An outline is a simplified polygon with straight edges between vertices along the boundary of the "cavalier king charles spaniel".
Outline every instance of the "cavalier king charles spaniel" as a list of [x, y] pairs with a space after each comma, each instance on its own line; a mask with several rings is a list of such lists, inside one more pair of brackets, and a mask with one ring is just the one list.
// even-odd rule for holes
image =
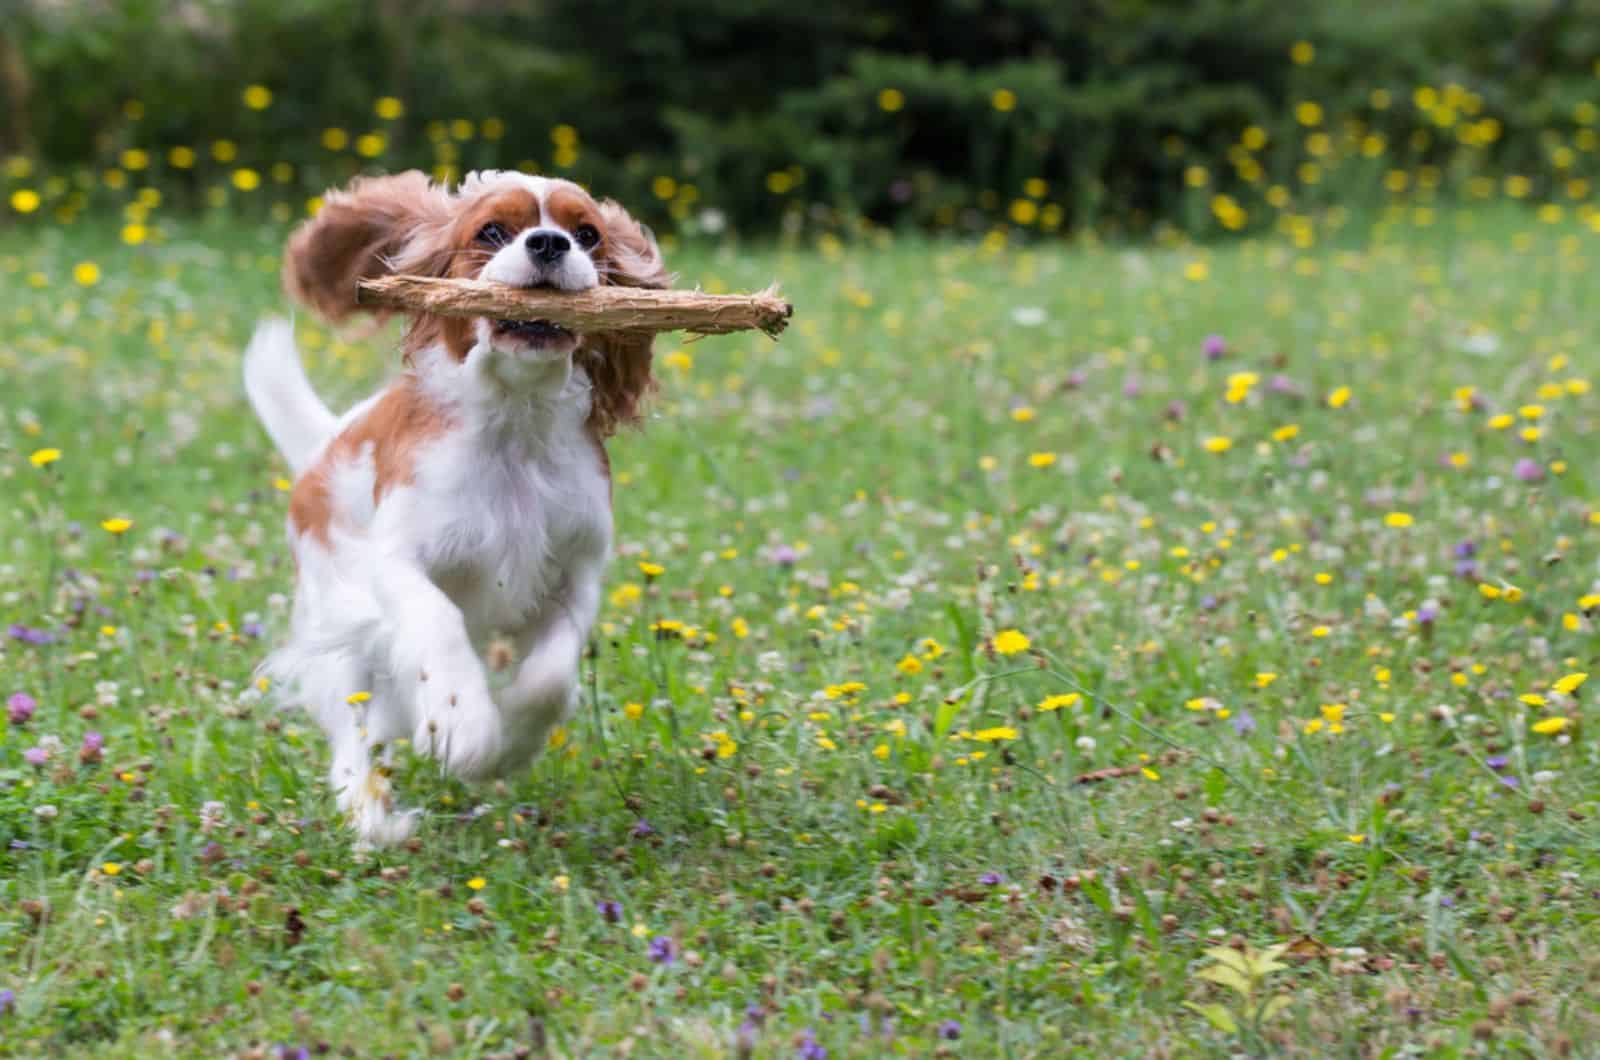
[[[301, 367], [289, 323], [275, 318], [260, 323], [244, 358], [249, 402], [295, 474], [286, 525], [297, 572], [290, 636], [261, 669], [315, 716], [331, 742], [331, 785], [361, 840], [374, 844], [396, 843], [412, 833], [417, 813], [396, 807], [388, 778], [391, 747], [401, 737], [465, 781], [493, 776], [527, 763], [576, 707], [580, 657], [594, 621], [612, 537], [609, 465], [603, 442], [621, 426], [634, 421], [652, 380], [650, 337], [578, 334], [546, 321], [464, 319], [415, 314], [404, 336], [407, 370], [377, 394], [337, 417], [316, 397]], [[416, 172], [355, 180], [291, 235], [283, 277], [290, 295], [336, 322], [358, 311], [357, 282], [390, 273], [479, 279], [576, 291], [606, 284], [660, 288], [669, 283], [655, 239], [620, 206], [567, 181], [493, 170], [471, 174], [453, 191]], [[497, 634], [514, 644], [515, 665], [503, 687], [491, 688], [482, 655]]]

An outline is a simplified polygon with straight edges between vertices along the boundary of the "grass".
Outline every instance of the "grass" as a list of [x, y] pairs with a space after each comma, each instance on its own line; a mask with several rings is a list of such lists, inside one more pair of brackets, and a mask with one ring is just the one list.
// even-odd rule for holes
[[[357, 853], [331, 806], [321, 734], [252, 685], [252, 668], [284, 626], [283, 468], [241, 400], [238, 353], [255, 318], [276, 308], [278, 230], [195, 223], [141, 248], [118, 247], [101, 223], [0, 232], [0, 509], [1, 694], [37, 702], [32, 718], [0, 726], [1, 1053], [272, 1056], [282, 1046], [357, 1055], [886, 1055], [1566, 1054], [1596, 1041], [1597, 756], [1592, 683], [1565, 695], [1551, 686], [1593, 668], [1597, 525], [1596, 238], [1588, 229], [1491, 210], [1381, 226], [1370, 235], [1269, 237], [1209, 248], [1045, 244], [1013, 249], [909, 241], [785, 250], [692, 247], [673, 259], [685, 281], [740, 290], [781, 278], [799, 313], [780, 344], [749, 336], [657, 346], [663, 386], [651, 425], [614, 446], [619, 544], [581, 713], [565, 740], [515, 784], [468, 790], [413, 760], [397, 784], [428, 816], [410, 850]], [[393, 332], [338, 338], [302, 319], [311, 372], [327, 396], [353, 401], [394, 369]]]

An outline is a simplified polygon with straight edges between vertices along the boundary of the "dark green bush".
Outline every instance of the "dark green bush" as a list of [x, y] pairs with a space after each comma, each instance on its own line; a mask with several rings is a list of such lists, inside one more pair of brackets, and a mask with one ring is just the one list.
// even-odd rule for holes
[[[1209, 222], [1208, 197], [1226, 188], [1248, 201], [1276, 182], [1308, 201], [1382, 194], [1382, 170], [1435, 165], [1447, 179], [1521, 171], [1555, 184], [1596, 167], [1584, 129], [1600, 85], [1600, 0], [1353, 0], [1316, 6], [1269, 0], [971, 0], [800, 4], [770, 0], [555, 0], [495, 3], [484, 0], [78, 0], [26, 0], [0, 34], [0, 84], [11, 119], [0, 149], [38, 162], [11, 164], [11, 185], [48, 173], [99, 173], [51, 186], [50, 205], [75, 210], [134, 147], [132, 184], [152, 183], [184, 200], [246, 200], [232, 173], [248, 167], [266, 187], [306, 196], [365, 168], [530, 166], [566, 174], [628, 199], [659, 223], [692, 218], [709, 206], [749, 230], [815, 218], [985, 228], [998, 219], [1047, 228], [1169, 218], [1191, 225]], [[1266, 132], [1269, 145], [1241, 164], [1237, 138], [1251, 124]], [[1493, 117], [1496, 136], [1463, 145], [1465, 124]], [[379, 118], [373, 104], [384, 95], [404, 100], [403, 116]], [[242, 100], [252, 84], [270, 90], [270, 106], [252, 110]], [[1319, 104], [1320, 123], [1297, 122], [1296, 104]], [[1444, 102], [1418, 107], [1413, 91], [1426, 85]], [[1362, 137], [1381, 134], [1383, 151], [1362, 155]], [[193, 166], [172, 163], [173, 147], [197, 152]], [[1320, 157], [1305, 139], [1319, 130], [1329, 138]], [[1316, 49], [1309, 63], [1291, 57], [1301, 40]]]

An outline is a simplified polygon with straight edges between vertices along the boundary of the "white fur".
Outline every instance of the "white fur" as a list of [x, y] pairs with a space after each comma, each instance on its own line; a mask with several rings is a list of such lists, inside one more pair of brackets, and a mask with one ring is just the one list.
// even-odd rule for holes
[[303, 471], [323, 444], [334, 435], [335, 417], [317, 397], [308, 383], [294, 345], [291, 325], [283, 319], [268, 319], [258, 326], [244, 355], [245, 391], [268, 433], [295, 473]]
[[[596, 442], [585, 425], [590, 409], [590, 380], [572, 361], [572, 342], [530, 346], [479, 323], [476, 344], [460, 364], [439, 348], [415, 355], [415, 370], [425, 396], [447, 412], [452, 427], [419, 449], [411, 482], [373, 499], [374, 455], [368, 450], [327, 468], [335, 515], [327, 543], [289, 526], [298, 569], [291, 635], [262, 669], [310, 711], [331, 740], [332, 782], [342, 807], [365, 842], [396, 843], [411, 834], [416, 814], [395, 807], [386, 766], [394, 741], [403, 738], [465, 780], [499, 774], [528, 761], [576, 706], [580, 655], [595, 618], [612, 532], [609, 485]], [[246, 389], [267, 430], [296, 471], [305, 470], [333, 437], [366, 415], [376, 397], [334, 420], [306, 383], [286, 323], [268, 320], [258, 330], [246, 360]], [[481, 655], [495, 633], [511, 638], [519, 661], [503, 688], [491, 689]], [[371, 698], [352, 705], [350, 696], [363, 691]]]

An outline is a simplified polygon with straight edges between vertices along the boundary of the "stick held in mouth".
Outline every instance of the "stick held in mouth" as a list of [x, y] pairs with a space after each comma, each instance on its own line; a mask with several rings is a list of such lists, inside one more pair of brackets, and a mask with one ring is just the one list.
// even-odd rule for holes
[[774, 338], [786, 327], [794, 309], [777, 294], [775, 286], [754, 294], [714, 295], [698, 291], [611, 287], [599, 287], [580, 292], [522, 288], [486, 281], [396, 275], [361, 281], [357, 303], [450, 316], [548, 321], [577, 331], [650, 333], [679, 330], [706, 335], [757, 329]]

